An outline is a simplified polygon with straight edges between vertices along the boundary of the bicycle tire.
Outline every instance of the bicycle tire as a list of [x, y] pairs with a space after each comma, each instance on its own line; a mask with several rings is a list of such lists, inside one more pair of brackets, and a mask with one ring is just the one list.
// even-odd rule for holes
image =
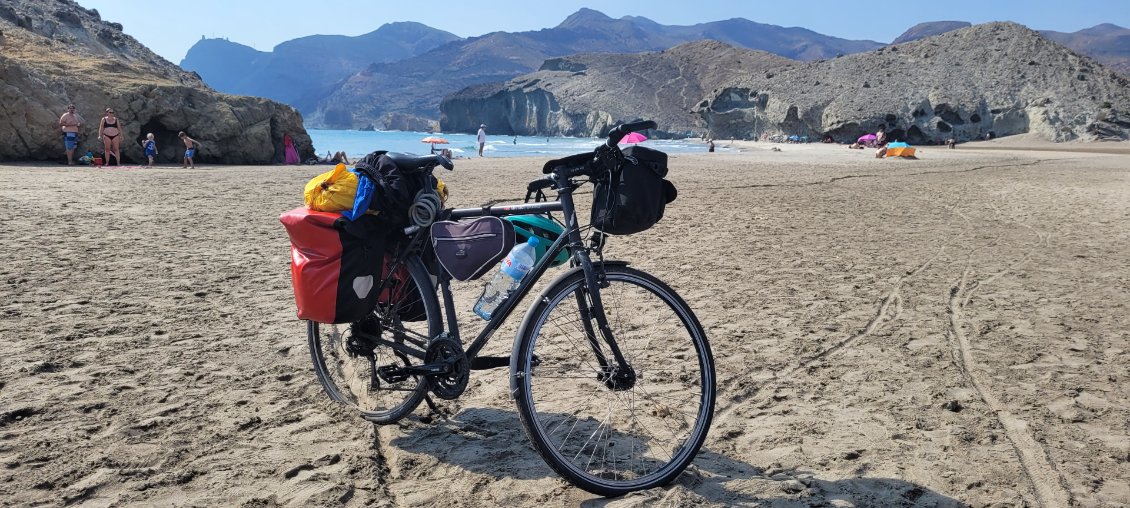
[[[511, 386], [525, 432], [542, 458], [561, 476], [586, 491], [607, 497], [665, 485], [676, 478], [692, 461], [705, 440], [712, 418], [716, 394], [714, 364], [706, 335], [692, 310], [673, 289], [653, 276], [617, 263], [603, 266], [608, 284], [599, 290], [615, 341], [637, 375], [633, 385], [614, 391], [598, 378], [601, 369], [587, 337], [593, 328], [584, 325], [577, 295], [586, 292], [584, 273], [577, 267], [550, 284], [530, 307], [516, 337], [511, 363]], [[612, 357], [604, 343], [600, 343], [607, 358]]]
[[[367, 358], [351, 353], [348, 348], [350, 337], [358, 330], [377, 330], [380, 337], [419, 351], [419, 358], [396, 351], [386, 345], [373, 345], [372, 350], [377, 367], [418, 365], [422, 364], [428, 341], [442, 332], [442, 324], [437, 297], [431, 277], [418, 257], [412, 256], [406, 263], [410, 279], [415, 285], [408, 288], [411, 292], [390, 303], [379, 303], [365, 320], [344, 325], [326, 325], [311, 321], [308, 325], [308, 344], [316, 374], [324, 390], [332, 400], [357, 409], [365, 420], [380, 424], [394, 423], [411, 413], [422, 401], [430, 386], [425, 376], [408, 376], [400, 382], [389, 382], [377, 376], [377, 388], [373, 389], [373, 375]], [[400, 316], [414, 312], [416, 321], [406, 321]], [[420, 302], [423, 309], [423, 319], [419, 319]]]

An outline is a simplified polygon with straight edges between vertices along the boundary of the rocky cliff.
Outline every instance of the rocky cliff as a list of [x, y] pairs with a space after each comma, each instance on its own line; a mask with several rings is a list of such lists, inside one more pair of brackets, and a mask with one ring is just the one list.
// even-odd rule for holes
[[208, 163], [253, 164], [277, 162], [283, 160], [283, 135], [290, 134], [304, 159], [315, 154], [299, 114], [291, 107], [260, 98], [225, 95], [208, 88], [198, 77], [159, 57], [122, 31], [122, 25], [101, 20], [97, 11], [85, 9], [70, 0], [5, 0], [0, 6], [0, 135], [0, 160], [64, 160], [58, 119], [68, 104], [75, 104], [86, 121], [80, 134], [79, 152], [103, 152], [96, 130], [104, 108], [113, 106], [123, 126], [122, 156], [125, 162], [140, 162], [145, 159], [138, 141], [148, 132], [154, 132], [163, 162], [179, 162], [183, 146], [175, 134], [183, 130], [202, 143], [196, 161]]
[[492, 133], [528, 135], [587, 136], [602, 135], [618, 123], [642, 118], [653, 119], [661, 126], [655, 135], [670, 137], [692, 136], [702, 132], [705, 126], [700, 117], [690, 111], [706, 93], [731, 80], [735, 69], [746, 73], [793, 67], [797, 62], [765, 52], [738, 48], [714, 41], [700, 41], [677, 46], [667, 51], [635, 54], [585, 54], [547, 60], [537, 72], [524, 75], [505, 83], [482, 85], [465, 89], [444, 99], [440, 106], [442, 130], [448, 132], [475, 131], [480, 123], [487, 123]]
[[1126, 140], [1130, 131], [1130, 83], [1127, 78], [1018, 24], [992, 23], [954, 31], [926, 39], [826, 61], [800, 64], [776, 73], [744, 73], [725, 86], [710, 92], [696, 109], [706, 123], [708, 135], [719, 138], [762, 138], [771, 134], [830, 135], [845, 142], [872, 130], [883, 129], [916, 145], [952, 137], [961, 140], [1032, 132], [1054, 141], [1110, 139]]

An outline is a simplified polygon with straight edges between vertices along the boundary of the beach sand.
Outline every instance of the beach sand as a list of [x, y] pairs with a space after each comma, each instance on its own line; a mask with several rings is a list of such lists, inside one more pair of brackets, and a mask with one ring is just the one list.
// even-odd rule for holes
[[[303, 184], [327, 166], [98, 169], [27, 165], [1, 165], [0, 293], [0, 504], [291, 506], [331, 505], [420, 506], [962, 506], [1126, 506], [1130, 493], [1130, 156], [1089, 152], [1119, 145], [1051, 146], [1055, 152], [1000, 146], [919, 147], [917, 160], [884, 160], [839, 146], [742, 143], [742, 153], [673, 154], [670, 177], [680, 190], [661, 224], [641, 234], [611, 239], [606, 253], [665, 279], [694, 307], [712, 342], [718, 369], [718, 407], [711, 432], [695, 463], [670, 486], [606, 501], [566, 484], [543, 463], [523, 434], [503, 370], [473, 372], [468, 392], [430, 417], [426, 405], [401, 424], [376, 428], [325, 398], [311, 368], [303, 323], [296, 319], [290, 284], [288, 240], [277, 216], [301, 204]], [[445, 174], [455, 207], [522, 198], [526, 181], [539, 177], [542, 159], [458, 160], [456, 172]], [[458, 286], [464, 337], [481, 327], [469, 310], [479, 281]], [[505, 355], [512, 343], [512, 328], [497, 333], [486, 352]]]

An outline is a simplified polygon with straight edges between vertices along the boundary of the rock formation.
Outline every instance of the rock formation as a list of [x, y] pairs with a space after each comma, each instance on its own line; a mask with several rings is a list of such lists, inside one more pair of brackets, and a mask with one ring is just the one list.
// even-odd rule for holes
[[734, 69], [744, 72], [760, 72], [791, 67], [797, 62], [761, 51], [736, 48], [716, 41], [701, 41], [680, 45], [666, 51], [636, 54], [587, 54], [547, 60], [537, 72], [521, 76], [506, 83], [481, 85], [465, 89], [444, 99], [441, 105], [441, 130], [449, 132], [475, 131], [480, 123], [486, 123], [495, 134], [589, 136], [602, 135], [618, 123], [642, 118], [655, 120], [661, 126], [653, 135], [672, 137], [692, 136], [704, 131], [705, 124], [691, 110], [707, 92], [730, 80]]
[[992, 23], [972, 27], [905, 44], [821, 62], [800, 64], [776, 73], [743, 73], [729, 84], [712, 92], [695, 108], [707, 124], [708, 135], [718, 138], [756, 139], [775, 134], [819, 136], [830, 134], [838, 141], [854, 140], [857, 136], [880, 129], [916, 145], [953, 137], [959, 140], [1032, 132], [1054, 141], [1110, 139], [1126, 140], [1130, 131], [1130, 79], [1014, 23]]
[[0, 7], [0, 140], [0, 160], [64, 160], [58, 120], [68, 104], [75, 104], [85, 121], [81, 131], [78, 153], [102, 153], [103, 145], [97, 138], [97, 129], [104, 107], [114, 107], [123, 127], [122, 153], [124, 162], [140, 162], [146, 160], [139, 142], [147, 132], [155, 133], [162, 163], [179, 162], [184, 147], [176, 135], [181, 129], [202, 143], [196, 161], [206, 163], [257, 164], [283, 161], [283, 135], [290, 134], [303, 159], [315, 155], [299, 114], [293, 108], [264, 99], [220, 94], [208, 87], [196, 76], [157, 56], [122, 31], [122, 25], [101, 20], [97, 11], [85, 9], [70, 0], [6, 0]]

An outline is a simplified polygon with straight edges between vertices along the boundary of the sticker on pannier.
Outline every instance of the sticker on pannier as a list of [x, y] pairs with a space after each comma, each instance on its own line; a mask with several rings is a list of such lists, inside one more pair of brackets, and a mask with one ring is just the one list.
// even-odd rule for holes
[[375, 216], [363, 215], [351, 222], [337, 213], [313, 211], [302, 207], [282, 214], [280, 218], [291, 240], [291, 271], [293, 287], [299, 318], [324, 323], [345, 323], [359, 320], [371, 311], [377, 302], [378, 295], [374, 288], [380, 281], [387, 230]]
[[438, 260], [445, 270], [454, 278], [461, 281], [477, 279], [486, 273], [496, 264], [502, 260], [514, 245], [515, 235], [511, 224], [497, 217], [480, 217], [472, 220], [456, 221], [441, 221], [433, 223], [431, 227], [431, 241]]

